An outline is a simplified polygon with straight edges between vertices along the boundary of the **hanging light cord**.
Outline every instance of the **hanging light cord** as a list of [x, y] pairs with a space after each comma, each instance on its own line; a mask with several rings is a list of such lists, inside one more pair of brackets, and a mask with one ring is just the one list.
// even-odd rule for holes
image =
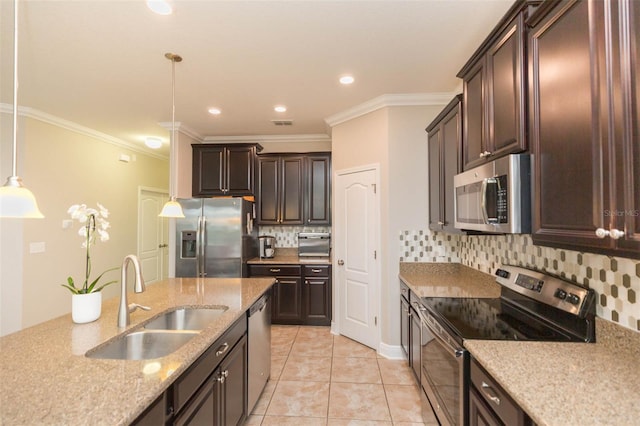
[[12, 177], [17, 177], [17, 122], [18, 110], [17, 112], [18, 104], [18, 1], [16, 0], [14, 2], [14, 73], [13, 108], [13, 126], [12, 139], [13, 143], [12, 162]]

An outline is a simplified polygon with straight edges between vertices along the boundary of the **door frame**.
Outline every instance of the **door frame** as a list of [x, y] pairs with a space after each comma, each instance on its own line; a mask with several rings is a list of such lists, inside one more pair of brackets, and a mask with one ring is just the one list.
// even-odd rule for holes
[[[165, 203], [169, 198], [169, 191], [166, 189], [144, 186], [138, 186], [137, 207], [137, 218], [136, 241], [136, 256], [140, 258], [142, 220], [141, 209], [142, 194], [144, 191], [156, 193], [162, 196]], [[169, 250], [167, 257], [167, 262], [169, 263], [167, 266], [167, 277], [161, 277], [161, 279], [166, 279], [172, 276], [171, 273], [171, 264], [173, 263], [171, 259], [171, 251]], [[171, 249], [171, 224], [169, 220], [167, 223], [167, 228], [168, 236], [167, 243]], [[163, 264], [162, 271], [165, 269]]]
[[[382, 266], [383, 254], [380, 246], [381, 236], [381, 200], [380, 167], [380, 163], [373, 163], [334, 171], [332, 179], [334, 183], [332, 185], [333, 190], [332, 211], [332, 238], [336, 241], [332, 244], [334, 248], [339, 247], [337, 241], [343, 237], [335, 233], [336, 223], [335, 213], [337, 210], [337, 200], [338, 178], [350, 174], [369, 171], [373, 171], [376, 191], [376, 196], [374, 202], [374, 248], [377, 254], [377, 258], [373, 270], [376, 275], [376, 279], [373, 290], [377, 296], [377, 306], [374, 307], [377, 319], [376, 350], [379, 354], [382, 340], [381, 312], [382, 312], [381, 288]], [[341, 296], [342, 292], [341, 285], [344, 279], [343, 269], [337, 264], [340, 253], [334, 252], [332, 255], [333, 286], [332, 290], [333, 294], [332, 319], [331, 330], [332, 334], [340, 335], [340, 315], [337, 315], [338, 309], [342, 302]]]

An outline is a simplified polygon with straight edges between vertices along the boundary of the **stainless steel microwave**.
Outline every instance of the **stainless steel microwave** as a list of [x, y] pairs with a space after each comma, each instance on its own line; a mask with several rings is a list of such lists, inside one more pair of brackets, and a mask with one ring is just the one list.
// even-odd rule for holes
[[465, 230], [507, 234], [514, 233], [531, 233], [531, 158], [529, 154], [512, 154], [454, 176], [454, 182], [455, 194], [454, 198], [455, 228]]

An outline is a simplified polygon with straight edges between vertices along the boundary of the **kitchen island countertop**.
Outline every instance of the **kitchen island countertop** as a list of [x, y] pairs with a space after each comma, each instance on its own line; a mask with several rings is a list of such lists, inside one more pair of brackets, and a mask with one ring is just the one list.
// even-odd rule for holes
[[[151, 306], [151, 312], [139, 310], [131, 314], [131, 325], [125, 329], [117, 329], [118, 297], [103, 302], [101, 318], [89, 324], [74, 324], [68, 314], [0, 338], [0, 425], [23, 425], [44, 424], [48, 425], [79, 424], [112, 425], [129, 424], [172, 383], [263, 294], [273, 285], [274, 280], [270, 278], [217, 279], [175, 278], [147, 285], [146, 291], [139, 294], [128, 292], [128, 302]], [[87, 351], [167, 311], [177, 307], [208, 307], [229, 306], [226, 311], [186, 344], [168, 356], [149, 360], [126, 360], [90, 359], [83, 356]]]

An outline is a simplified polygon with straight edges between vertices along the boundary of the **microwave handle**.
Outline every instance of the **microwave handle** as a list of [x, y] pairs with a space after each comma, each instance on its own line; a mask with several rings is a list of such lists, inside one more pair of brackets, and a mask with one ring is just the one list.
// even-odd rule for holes
[[485, 224], [491, 224], [498, 223], [498, 218], [489, 218], [488, 215], [486, 199], [487, 197], [487, 188], [489, 183], [493, 184], [497, 184], [498, 180], [492, 177], [493, 178], [487, 178], [483, 179], [481, 187], [481, 207], [483, 218]]

